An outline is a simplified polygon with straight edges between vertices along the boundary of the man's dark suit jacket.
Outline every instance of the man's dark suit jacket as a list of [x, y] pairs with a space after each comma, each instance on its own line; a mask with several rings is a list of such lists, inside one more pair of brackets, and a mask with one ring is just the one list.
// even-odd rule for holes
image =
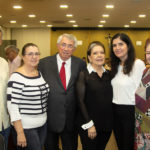
[[42, 59], [39, 64], [39, 69], [41, 72], [46, 82], [49, 84], [50, 88], [50, 94], [48, 100], [48, 109], [47, 113], [48, 117], [48, 130], [59, 133], [59, 132], [63, 131], [64, 127], [66, 127], [68, 131], [71, 131], [73, 128], [75, 122], [76, 108], [76, 102], [75, 87], [75, 83], [78, 76], [79, 72], [85, 68], [86, 66], [85, 62], [84, 62], [80, 59], [74, 56], [71, 57], [71, 77], [69, 81], [69, 83], [67, 87], [67, 91], [65, 91], [65, 90], [62, 83], [60, 78], [57, 63], [57, 59], [55, 54], [54, 56], [50, 56]]

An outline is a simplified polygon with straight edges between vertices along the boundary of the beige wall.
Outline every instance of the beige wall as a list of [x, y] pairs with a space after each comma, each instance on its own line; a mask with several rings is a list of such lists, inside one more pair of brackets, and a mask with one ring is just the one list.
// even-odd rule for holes
[[[82, 41], [83, 44], [78, 46], [76, 51], [73, 54], [81, 58], [86, 55], [86, 51], [89, 43], [95, 40], [99, 40], [100, 41], [105, 45], [106, 51], [106, 57], [109, 57], [109, 55], [108, 40], [104, 37], [107, 37], [110, 32], [111, 36], [119, 32], [123, 32], [128, 34], [132, 40], [135, 47], [137, 57], [143, 59], [144, 57], [144, 45], [145, 41], [149, 36], [150, 38], [150, 30], [60, 30], [52, 31], [48, 28], [35, 28], [27, 29], [29, 28], [21, 29], [23, 28], [17, 29], [9, 29], [3, 28], [4, 35], [3, 39], [10, 40], [17, 40], [17, 45], [20, 50], [21, 50], [24, 44], [28, 42], [32, 42], [38, 45], [41, 52], [41, 58], [51, 55], [55, 54], [57, 51], [56, 43], [58, 36], [64, 33], [69, 33], [73, 34], [77, 37], [78, 41]], [[136, 42], [137, 41], [142, 41], [142, 45], [137, 47]]]
[[51, 30], [47, 28], [44, 29], [40, 28], [32, 28], [30, 29], [11, 29], [11, 39], [13, 40], [17, 40], [17, 47], [21, 50], [24, 44], [28, 43], [29, 42], [35, 43], [39, 48], [41, 53], [41, 58], [46, 57], [44, 56], [49, 56], [50, 54], [50, 40]]
[[[51, 31], [51, 50], [52, 48], [51, 54], [55, 54], [57, 49], [56, 47], [56, 43], [58, 36], [64, 33], [70, 33], [75, 35], [79, 41], [82, 40], [83, 44], [78, 46], [76, 51], [74, 52], [74, 56], [75, 55], [81, 58], [84, 56], [86, 56], [86, 51], [89, 43], [95, 40], [99, 40], [100, 41], [105, 45], [106, 51], [106, 57], [109, 57], [109, 55], [108, 40], [104, 37], [107, 37], [110, 32], [111, 37], [112, 36], [117, 33], [120, 32], [122, 32], [127, 33], [133, 42], [136, 52], [136, 56], [141, 59], [144, 59], [144, 45], [145, 41], [149, 36], [150, 38], [150, 30], [58, 30], [54, 31]], [[140, 46], [138, 46], [136, 45], [136, 41], [142, 41], [142, 45]]]

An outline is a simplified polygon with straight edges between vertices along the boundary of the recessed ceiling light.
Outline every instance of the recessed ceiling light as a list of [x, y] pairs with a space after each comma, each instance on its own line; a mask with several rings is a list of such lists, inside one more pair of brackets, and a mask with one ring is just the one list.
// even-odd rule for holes
[[66, 14], [66, 17], [73, 17], [73, 15], [71, 14]]
[[106, 23], [106, 21], [105, 20], [101, 20], [100, 23]]
[[22, 6], [18, 5], [13, 6], [14, 9], [22, 9]]
[[105, 18], [109, 17], [109, 14], [103, 14], [102, 17], [106, 17]]
[[22, 24], [22, 27], [26, 27], [28, 26], [24, 24], [23, 26]]
[[68, 8], [68, 5], [60, 5], [60, 8]]
[[40, 23], [46, 23], [46, 21], [42, 20], [41, 19]]
[[144, 14], [140, 14], [139, 17], [141, 18], [145, 18], [147, 16]]
[[103, 27], [103, 25], [98, 25], [98, 27]]
[[78, 25], [73, 25], [73, 27], [78, 27]]
[[2, 18], [2, 15], [0, 15], [0, 18]]
[[77, 21], [73, 20], [68, 21], [71, 23], [75, 23]]
[[48, 26], [47, 24], [47, 27], [51, 27], [53, 26], [49, 24]]
[[114, 5], [106, 5], [105, 7], [109, 9], [115, 8], [114, 7]]
[[16, 23], [16, 21], [15, 20], [11, 20], [10, 23]]
[[28, 17], [33, 18], [37, 16], [33, 14], [29, 14]]
[[130, 21], [130, 23], [135, 24], [136, 22], [137, 21], [134, 20]]
[[125, 28], [131, 27], [128, 25], [124, 25]]

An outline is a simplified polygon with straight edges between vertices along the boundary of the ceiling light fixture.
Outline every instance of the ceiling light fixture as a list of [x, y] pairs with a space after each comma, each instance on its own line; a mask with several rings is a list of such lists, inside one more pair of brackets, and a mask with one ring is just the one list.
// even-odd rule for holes
[[22, 9], [22, 6], [18, 5], [13, 6], [14, 9]]
[[114, 7], [114, 5], [106, 5], [105, 7], [109, 9], [115, 8]]
[[103, 27], [103, 25], [98, 25], [98, 27]]
[[10, 23], [16, 23], [16, 21], [15, 20], [11, 20]]
[[2, 18], [2, 15], [0, 15], [0, 18]]
[[47, 27], [51, 27], [53, 26], [49, 24], [48, 26], [47, 24]]
[[68, 21], [71, 23], [75, 23], [77, 21], [73, 20]]
[[145, 14], [141, 14], [140, 13], [139, 18], [145, 18], [147, 16]]
[[100, 23], [106, 23], [106, 21], [105, 20], [101, 20]]
[[130, 21], [130, 23], [135, 24], [136, 22], [137, 21], [134, 20]]
[[28, 17], [33, 18], [35, 18], [37, 16], [33, 14], [29, 14]]
[[24, 24], [24, 25], [21, 26], [24, 27], [24, 28], [28, 26]]
[[125, 28], [131, 27], [128, 25], [124, 25]]
[[68, 5], [60, 5], [60, 8], [64, 8], [62, 9], [68, 8]]
[[73, 27], [78, 27], [78, 25], [73, 25]]
[[71, 14], [66, 14], [66, 17], [73, 17], [73, 15]]
[[42, 20], [41, 19], [40, 23], [46, 23], [46, 21]]
[[109, 17], [109, 14], [103, 14], [102, 17], [107, 18]]

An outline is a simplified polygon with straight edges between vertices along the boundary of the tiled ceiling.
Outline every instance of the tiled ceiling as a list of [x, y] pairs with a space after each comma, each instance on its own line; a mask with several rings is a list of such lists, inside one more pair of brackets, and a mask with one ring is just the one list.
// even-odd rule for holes
[[[124, 25], [128, 25], [132, 28], [150, 28], [150, 0], [0, 0], [0, 25], [5, 27], [12, 28], [19, 28], [23, 25], [27, 25], [29, 27], [45, 27], [49, 24], [54, 26], [52, 27], [71, 27], [74, 25], [78, 25], [78, 27], [96, 27], [101, 24], [104, 27], [124, 27]], [[65, 9], [60, 9], [60, 4], [67, 4], [69, 8]], [[21, 5], [22, 9], [15, 10], [13, 7], [15, 5]], [[105, 6], [110, 4], [115, 6], [113, 9], [107, 9]], [[34, 18], [29, 18], [28, 15], [30, 14], [34, 14], [37, 16]], [[144, 14], [147, 16], [144, 18], [139, 18], [139, 14]], [[109, 14], [109, 18], [103, 18], [102, 15], [105, 14]], [[73, 14], [73, 17], [71, 18], [66, 17], [66, 14]], [[16, 23], [12, 24], [9, 20], [16, 20]], [[132, 25], [130, 22], [132, 20], [137, 22]], [[75, 23], [70, 23], [69, 20], [75, 20]], [[107, 21], [104, 24], [99, 22], [103, 20]], [[47, 22], [45, 23], [40, 23], [41, 19]]]

